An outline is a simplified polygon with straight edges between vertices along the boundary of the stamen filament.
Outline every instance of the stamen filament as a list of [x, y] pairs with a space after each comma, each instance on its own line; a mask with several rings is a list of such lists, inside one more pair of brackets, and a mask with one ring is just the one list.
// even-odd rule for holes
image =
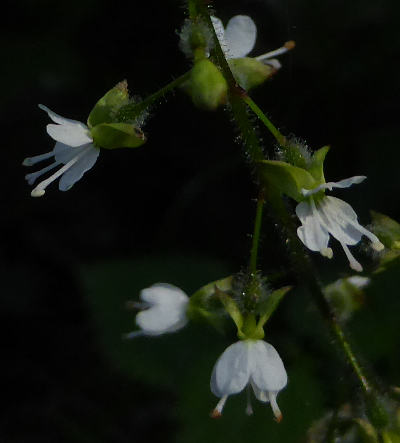
[[36, 180], [39, 177], [45, 173], [59, 165], [62, 162], [56, 161], [50, 165], [36, 172], [25, 175], [25, 179], [27, 180], [29, 185], [32, 185]]
[[47, 179], [41, 182], [32, 190], [31, 195], [33, 197], [39, 197], [44, 195], [46, 187], [74, 165], [91, 147], [90, 145], [85, 149], [84, 149], [67, 163], [55, 173]]
[[24, 166], [31, 166], [37, 163], [52, 157], [54, 154], [54, 152], [52, 151], [47, 153], [31, 157], [25, 158], [22, 164]]
[[221, 417], [223, 408], [225, 404], [228, 397], [228, 395], [224, 395], [220, 400], [214, 410], [212, 411], [211, 416], [213, 418], [217, 418]]
[[144, 331], [133, 331], [128, 333], [122, 334], [122, 338], [125, 339], [131, 339], [135, 338], [139, 336], [143, 336], [144, 335]]
[[269, 392], [268, 394], [270, 403], [276, 420], [278, 423], [281, 422], [281, 421], [283, 417], [276, 400], [276, 393], [272, 392]]
[[362, 266], [361, 265], [354, 257], [350, 251], [348, 247], [345, 243], [341, 242], [340, 242], [343, 249], [349, 261], [350, 267], [357, 272], [362, 272], [363, 270]]
[[295, 47], [295, 42], [293, 41], [288, 41], [281, 47], [275, 50], [266, 53], [259, 56], [255, 57], [255, 59], [261, 61], [263, 60], [272, 58], [283, 54], [287, 52]]

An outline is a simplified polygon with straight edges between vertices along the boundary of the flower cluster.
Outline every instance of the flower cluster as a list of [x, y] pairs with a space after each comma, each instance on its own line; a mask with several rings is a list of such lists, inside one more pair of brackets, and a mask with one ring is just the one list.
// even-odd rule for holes
[[[241, 392], [247, 386], [252, 386], [255, 397], [262, 402], [270, 402], [275, 417], [278, 422], [283, 418], [276, 400], [278, 393], [287, 385], [287, 374], [280, 356], [272, 345], [260, 339], [244, 339], [229, 346], [218, 359], [213, 369], [210, 384], [211, 390], [220, 400], [211, 415], [215, 418], [221, 415], [228, 396]], [[155, 336], [177, 331], [185, 326], [189, 319], [188, 312], [190, 299], [185, 292], [175, 286], [163, 283], [159, 283], [144, 289], [140, 292], [140, 302], [131, 303], [132, 307], [141, 310], [136, 316], [136, 324], [141, 329], [123, 335], [126, 338], [134, 338], [140, 336]], [[252, 410], [250, 400], [246, 410], [248, 414], [252, 414]]]

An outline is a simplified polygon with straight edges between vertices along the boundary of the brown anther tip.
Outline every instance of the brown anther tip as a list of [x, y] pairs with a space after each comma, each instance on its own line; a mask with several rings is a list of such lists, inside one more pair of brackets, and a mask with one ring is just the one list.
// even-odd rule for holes
[[217, 419], [222, 417], [222, 416], [221, 412], [216, 409], [215, 409], [210, 413], [210, 417], [214, 419]]
[[287, 41], [284, 45], [285, 48], [289, 50], [291, 50], [295, 48], [296, 44], [294, 40], [289, 40], [291, 41]]
[[281, 414], [277, 416], [275, 416], [275, 420], [278, 424], [279, 423], [282, 421], [283, 417], [283, 415]]

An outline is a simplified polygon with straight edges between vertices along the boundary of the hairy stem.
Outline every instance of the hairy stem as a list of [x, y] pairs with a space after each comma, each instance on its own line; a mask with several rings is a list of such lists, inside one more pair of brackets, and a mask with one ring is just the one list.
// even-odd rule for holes
[[257, 202], [256, 215], [254, 225], [254, 229], [252, 239], [252, 244], [250, 256], [249, 270], [251, 275], [255, 274], [257, 271], [257, 261], [259, 245], [260, 237], [262, 222], [262, 217], [264, 201], [264, 196], [262, 190], [258, 197]]
[[165, 86], [138, 103], [131, 103], [120, 108], [116, 116], [116, 120], [121, 122], [129, 120], [133, 120], [139, 116], [144, 111], [162, 98], [168, 93], [172, 91], [183, 84], [189, 77], [191, 71], [188, 71]]
[[274, 125], [261, 110], [255, 102], [247, 95], [243, 95], [243, 100], [264, 124], [271, 133], [275, 138], [280, 145], [284, 145], [286, 143], [286, 139]]

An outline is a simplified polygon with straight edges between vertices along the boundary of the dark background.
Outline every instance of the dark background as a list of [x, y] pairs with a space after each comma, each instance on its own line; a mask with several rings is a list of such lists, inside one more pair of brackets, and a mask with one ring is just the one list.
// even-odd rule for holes
[[[119, 335], [134, 328], [134, 316], [123, 307], [127, 300], [136, 299], [141, 288], [165, 280], [191, 293], [204, 284], [240, 270], [247, 263], [256, 194], [235, 129], [223, 109], [211, 114], [197, 110], [183, 93], [177, 92], [153, 110], [144, 129], [149, 141], [137, 150], [102, 151], [97, 164], [68, 192], [60, 193], [55, 182], [41, 199], [32, 199], [21, 165], [23, 158], [52, 150], [53, 142], [44, 130], [49, 118], [36, 107], [41, 102], [63, 116], [84, 121], [96, 101], [117, 82], [127, 78], [131, 93], [145, 97], [186, 71], [190, 65], [178, 48], [177, 32], [186, 16], [182, 1], [106, 2], [85, 0], [64, 2], [26, 1], [6, 2], [3, 10], [0, 43], [2, 58], [2, 216], [1, 268], [2, 320], [5, 342], [2, 351], [2, 402], [6, 409], [0, 420], [0, 440], [6, 442], [186, 442], [303, 441], [307, 427], [330, 409], [359, 397], [348, 368], [343, 363], [305, 293], [294, 291], [271, 320], [266, 337], [279, 351], [289, 373], [289, 385], [278, 399], [285, 418], [278, 427], [268, 407], [256, 405], [255, 417], [244, 416], [245, 395], [229, 399], [222, 420], [214, 421], [207, 415], [217, 402], [209, 391], [209, 377], [216, 358], [235, 338], [233, 330], [224, 337], [201, 325], [190, 326], [176, 335], [125, 343]], [[259, 30], [254, 56], [273, 49], [292, 38], [298, 43], [295, 51], [280, 58], [284, 67], [274, 79], [251, 94], [283, 132], [301, 137], [313, 148], [331, 144], [325, 173], [331, 181], [365, 173], [369, 179], [361, 185], [336, 194], [354, 206], [363, 224], [369, 224], [369, 208], [399, 218], [399, 163], [398, 120], [399, 74], [398, 0], [318, 0], [214, 1], [217, 14], [225, 23], [233, 14], [251, 14]], [[382, 386], [399, 384], [398, 271], [377, 276], [366, 295], [364, 306], [349, 325], [356, 347], [367, 357]], [[267, 215], [260, 262], [264, 270], [279, 271], [287, 266], [281, 235]], [[344, 254], [335, 243], [335, 258], [330, 264], [315, 256], [326, 282], [349, 273]], [[271, 151], [274, 141], [261, 126], [264, 146]], [[368, 260], [358, 248], [354, 249], [361, 261]]]

